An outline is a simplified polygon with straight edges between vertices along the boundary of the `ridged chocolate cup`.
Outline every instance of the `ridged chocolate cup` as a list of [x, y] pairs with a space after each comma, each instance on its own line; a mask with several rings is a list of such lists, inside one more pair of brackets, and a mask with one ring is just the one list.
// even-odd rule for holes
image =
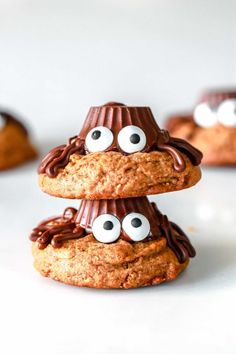
[[148, 107], [133, 107], [127, 106], [121, 103], [111, 102], [101, 106], [95, 107], [91, 107], [86, 118], [83, 126], [81, 131], [78, 136], [81, 140], [85, 141], [85, 139], [90, 130], [96, 127], [101, 126], [109, 128], [113, 132], [114, 138], [113, 144], [106, 150], [120, 149], [117, 140], [117, 136], [121, 129], [129, 125], [133, 125], [137, 126], [143, 130], [146, 136], [147, 140], [146, 146], [142, 151], [147, 151], [157, 143], [157, 138], [160, 134], [161, 130], [157, 124], [150, 108]]
[[[150, 238], [158, 238], [161, 234], [159, 227], [158, 217], [156, 212], [153, 206], [146, 197], [139, 197], [137, 198], [133, 198], [113, 200], [106, 200], [108, 199], [100, 200], [82, 200], [79, 208], [74, 220], [75, 220], [76, 224], [87, 230], [88, 232], [91, 231], [94, 220], [99, 216], [103, 214], [111, 214], [117, 217], [121, 222], [128, 213], [134, 212], [139, 213], [145, 216], [148, 220], [150, 224]], [[127, 235], [122, 234], [120, 238], [128, 239]]]
[[222, 90], [208, 90], [204, 92], [203, 93], [200, 98], [198, 103], [202, 103], [204, 102], [208, 103], [211, 107], [218, 107], [224, 100], [229, 99], [236, 99], [236, 88], [232, 89]]

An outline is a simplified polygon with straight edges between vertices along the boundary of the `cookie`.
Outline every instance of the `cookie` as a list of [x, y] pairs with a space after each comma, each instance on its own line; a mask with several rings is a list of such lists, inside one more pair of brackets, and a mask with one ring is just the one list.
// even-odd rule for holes
[[33, 252], [35, 268], [44, 275], [68, 284], [100, 288], [129, 288], [157, 284], [164, 281], [175, 279], [182, 270], [186, 268], [190, 257], [195, 257], [195, 251], [186, 235], [177, 225], [169, 221], [167, 217], [159, 211], [154, 203], [150, 203], [146, 197], [114, 200], [99, 200], [93, 201], [83, 200], [78, 210], [68, 207], [61, 216], [52, 218], [42, 222], [33, 230], [30, 237], [33, 242]]
[[0, 171], [8, 169], [14, 167], [32, 159], [36, 158], [37, 153], [35, 149], [31, 143], [29, 139], [28, 133], [26, 129], [22, 123], [8, 113], [4, 112], [0, 112]]
[[143, 242], [132, 244], [124, 240], [120, 240], [113, 244], [104, 244], [97, 242], [91, 234], [85, 237], [77, 240], [73, 240], [65, 242], [63, 247], [55, 249], [50, 245], [42, 250], [38, 249], [37, 245], [33, 244], [34, 267], [44, 276], [60, 281], [64, 283], [83, 287], [104, 288], [121, 288], [126, 289], [158, 284], [162, 282], [173, 280], [188, 266], [188, 260], [180, 265], [175, 255], [166, 245], [166, 240], [163, 238], [155, 241]]
[[161, 130], [156, 123], [149, 107], [128, 107], [122, 104], [110, 103], [100, 107], [91, 107], [82, 129], [79, 135], [70, 139], [66, 145], [62, 145], [51, 150], [43, 160], [39, 168], [39, 179], [41, 188], [46, 192], [53, 195], [66, 198], [109, 199], [124, 198], [149, 194], [155, 194], [187, 188], [195, 184], [200, 178], [200, 171], [198, 167], [201, 161], [202, 153], [183, 140], [170, 137], [167, 131]]
[[111, 199], [123, 198], [156, 194], [179, 190], [190, 187], [197, 183], [201, 177], [201, 173], [198, 166], [193, 166], [190, 160], [184, 155], [185, 167], [184, 171], [179, 172], [174, 169], [172, 157], [166, 152], [153, 151], [148, 153], [137, 153], [129, 155], [124, 155], [119, 152], [101, 152], [85, 155], [75, 154], [71, 155], [69, 163], [63, 169], [62, 168], [54, 179], [45, 174], [39, 174], [39, 184], [42, 190], [47, 193], [58, 197], [82, 199]]
[[169, 130], [170, 134], [178, 138], [184, 139], [199, 149], [203, 152], [203, 158], [202, 163], [206, 165], [219, 166], [231, 166], [236, 165], [236, 90], [234, 91], [211, 91], [204, 93], [192, 113], [172, 116], [167, 120], [166, 127]]

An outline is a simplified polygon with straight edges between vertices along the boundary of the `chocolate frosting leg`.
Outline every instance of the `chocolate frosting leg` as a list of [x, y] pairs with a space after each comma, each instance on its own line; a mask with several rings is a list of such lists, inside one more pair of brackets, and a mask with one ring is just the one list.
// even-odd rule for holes
[[54, 248], [60, 247], [64, 241], [73, 239], [77, 239], [83, 236], [85, 231], [83, 228], [77, 226], [74, 221], [74, 217], [77, 211], [76, 209], [72, 208], [66, 208], [64, 212], [62, 217], [55, 217], [44, 221], [37, 226], [39, 227], [34, 228], [30, 236], [30, 240], [34, 242], [38, 242], [38, 249], [44, 249], [47, 245], [51, 243]]
[[183, 263], [191, 257], [195, 257], [196, 253], [188, 238], [178, 225], [169, 221], [166, 215], [162, 215], [158, 209], [155, 203], [152, 203], [154, 209], [155, 209], [159, 222], [159, 226], [167, 240], [167, 244], [169, 247], [175, 254], [177, 258], [180, 263]]
[[203, 156], [202, 152], [194, 147], [186, 141], [182, 139], [178, 138], [175, 138], [171, 137], [170, 140], [169, 144], [177, 148], [188, 156], [192, 163], [192, 164], [196, 166], [200, 164]]
[[38, 169], [38, 173], [45, 173], [51, 178], [52, 178], [56, 177], [60, 168], [64, 168], [68, 163], [71, 155], [77, 152], [78, 153], [83, 154], [84, 152], [84, 143], [80, 139], [76, 139], [76, 137], [71, 137], [67, 145], [61, 145], [51, 150], [46, 156], [41, 163]]

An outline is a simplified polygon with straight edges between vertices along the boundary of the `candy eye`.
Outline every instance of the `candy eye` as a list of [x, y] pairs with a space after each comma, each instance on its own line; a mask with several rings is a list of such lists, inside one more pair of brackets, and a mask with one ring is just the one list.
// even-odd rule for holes
[[142, 129], [138, 127], [133, 125], [128, 125], [130, 126], [127, 126], [122, 129], [121, 130], [118, 135], [118, 143], [120, 147], [124, 152], [129, 153], [134, 153], [143, 150], [146, 144], [146, 136]]
[[215, 111], [206, 103], [201, 103], [195, 108], [193, 116], [195, 121], [199, 126], [204, 127], [206, 128], [211, 127], [217, 124], [217, 115]]
[[119, 238], [121, 230], [121, 225], [119, 220], [114, 216], [110, 214], [102, 214], [95, 219], [92, 226], [92, 232], [94, 236], [99, 242], [106, 243], [110, 243], [115, 241]]
[[149, 235], [150, 231], [150, 224], [147, 218], [143, 215], [139, 213], [130, 213], [124, 218], [122, 223], [122, 227], [125, 232], [130, 238], [131, 240], [136, 241], [141, 241], [144, 239]]
[[218, 119], [218, 120], [221, 124], [229, 127], [236, 126], [236, 99], [228, 99], [221, 103], [221, 104], [218, 109], [217, 115]]
[[112, 144], [114, 137], [113, 139], [113, 134], [110, 129], [107, 128], [107, 127], [100, 126], [93, 128], [87, 135], [85, 140], [85, 144], [89, 152], [94, 152], [105, 151]]

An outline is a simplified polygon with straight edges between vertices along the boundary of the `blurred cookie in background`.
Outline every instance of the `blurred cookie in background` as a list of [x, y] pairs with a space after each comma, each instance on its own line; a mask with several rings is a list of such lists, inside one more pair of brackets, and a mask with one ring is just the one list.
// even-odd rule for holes
[[236, 87], [235, 89], [219, 90], [209, 90], [204, 92], [194, 109], [193, 112], [173, 115], [168, 118], [166, 122], [166, 127], [172, 136], [184, 139], [196, 147], [203, 152], [203, 158], [202, 163], [206, 165], [219, 166], [231, 166], [236, 165]]
[[9, 169], [22, 164], [37, 157], [37, 152], [34, 146], [30, 143], [29, 135], [27, 130], [20, 120], [7, 111], [0, 110], [0, 171]]

